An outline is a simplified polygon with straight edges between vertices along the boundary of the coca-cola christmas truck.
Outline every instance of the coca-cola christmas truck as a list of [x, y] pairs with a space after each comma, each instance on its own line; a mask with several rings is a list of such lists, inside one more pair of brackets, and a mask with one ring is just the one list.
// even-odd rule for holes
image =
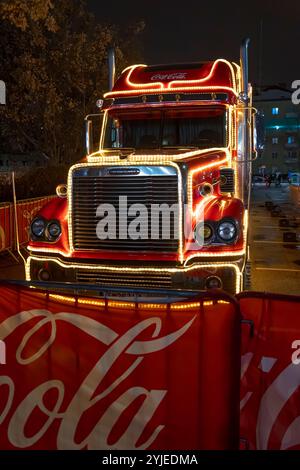
[[100, 143], [96, 149], [92, 147], [92, 115], [86, 118], [87, 154], [85, 160], [72, 166], [69, 171], [67, 184], [57, 188], [58, 196], [42, 208], [31, 224], [26, 273], [28, 280], [58, 281], [105, 286], [151, 289], [182, 289], [203, 290], [220, 287], [231, 293], [239, 292], [243, 287], [245, 267], [248, 263], [247, 228], [251, 172], [251, 162], [255, 154], [255, 121], [252, 106], [252, 90], [248, 80], [248, 39], [241, 46], [240, 64], [221, 59], [184, 65], [130, 66], [123, 71], [118, 79], [114, 80], [114, 54], [109, 53], [110, 91], [104, 95]]

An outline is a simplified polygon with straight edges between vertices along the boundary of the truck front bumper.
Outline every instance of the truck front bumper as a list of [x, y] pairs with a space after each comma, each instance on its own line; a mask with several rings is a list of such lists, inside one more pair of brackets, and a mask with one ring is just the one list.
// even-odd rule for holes
[[78, 284], [79, 285], [95, 285], [101, 287], [119, 287], [151, 289], [189, 289], [203, 291], [212, 288], [220, 288], [233, 295], [241, 291], [242, 285], [242, 274], [243, 260], [229, 261], [196, 262], [188, 266], [167, 267], [163, 266], [140, 266], [136, 267], [124, 265], [103, 265], [61, 260], [57, 258], [53, 259], [40, 256], [28, 256], [26, 267], [26, 278], [30, 281], [46, 281]]

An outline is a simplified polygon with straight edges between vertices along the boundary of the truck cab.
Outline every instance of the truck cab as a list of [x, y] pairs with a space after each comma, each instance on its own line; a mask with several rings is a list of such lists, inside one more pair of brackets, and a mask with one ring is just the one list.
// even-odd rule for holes
[[241, 65], [222, 59], [206, 62], [152, 66], [136, 65], [126, 68], [115, 82], [111, 71], [111, 89], [105, 94], [101, 111], [102, 118], [101, 133], [96, 149], [92, 149], [92, 121], [87, 117], [87, 154], [83, 161], [72, 166], [69, 171], [67, 185], [57, 189], [58, 196], [45, 206], [32, 222], [26, 271], [27, 280], [59, 281], [113, 287], [205, 290], [220, 287], [234, 295], [243, 288], [243, 273], [247, 258], [247, 230], [249, 197], [253, 151], [254, 123], [251, 107], [252, 92], [247, 77], [247, 43], [241, 48]]

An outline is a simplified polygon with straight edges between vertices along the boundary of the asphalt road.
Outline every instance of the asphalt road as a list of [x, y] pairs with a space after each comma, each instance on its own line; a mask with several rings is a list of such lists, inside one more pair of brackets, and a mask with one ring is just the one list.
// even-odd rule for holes
[[[249, 228], [250, 246], [250, 253], [252, 272], [252, 290], [289, 294], [300, 295], [300, 207], [295, 206], [291, 201], [290, 196], [289, 187], [287, 185], [277, 188], [273, 187], [267, 188], [264, 186], [255, 186], [252, 191], [252, 200], [251, 204]], [[279, 206], [281, 212], [280, 216], [272, 216], [270, 211], [265, 206], [266, 201], [272, 202], [275, 205]], [[287, 227], [283, 228], [279, 226], [279, 221], [284, 218], [284, 215], [291, 225], [299, 224], [299, 227]], [[286, 232], [292, 233], [291, 237], [296, 237], [296, 241], [292, 242], [285, 242], [283, 237]]]
[[[266, 188], [265, 186], [254, 186], [252, 193], [252, 197], [249, 226], [250, 252], [252, 270], [252, 290], [300, 295], [300, 207], [293, 205], [290, 199], [288, 186]], [[2, 255], [0, 257], [0, 279], [24, 279], [24, 268], [22, 263], [18, 264], [9, 254]], [[266, 200], [280, 207], [281, 211], [280, 217], [273, 217], [265, 205]], [[299, 227], [288, 227], [282, 229], [279, 225], [279, 221], [284, 216], [292, 223], [298, 222]], [[285, 243], [282, 235], [287, 232], [295, 233], [298, 241]]]

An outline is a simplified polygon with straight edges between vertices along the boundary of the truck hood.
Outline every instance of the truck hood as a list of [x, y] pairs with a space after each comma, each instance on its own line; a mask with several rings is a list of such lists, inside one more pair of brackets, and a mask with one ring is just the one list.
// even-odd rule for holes
[[109, 164], [124, 161], [124, 162], [141, 163], [142, 160], [157, 161], [158, 156], [163, 160], [165, 159], [170, 161], [188, 161], [201, 158], [201, 159], [218, 160], [221, 156], [228, 155], [228, 151], [227, 148], [212, 148], [208, 149], [192, 148], [179, 148], [152, 149], [148, 149], [135, 151], [125, 150], [121, 153], [114, 150], [102, 152], [100, 151], [81, 161], [100, 163], [102, 157], [105, 157], [105, 163]]

